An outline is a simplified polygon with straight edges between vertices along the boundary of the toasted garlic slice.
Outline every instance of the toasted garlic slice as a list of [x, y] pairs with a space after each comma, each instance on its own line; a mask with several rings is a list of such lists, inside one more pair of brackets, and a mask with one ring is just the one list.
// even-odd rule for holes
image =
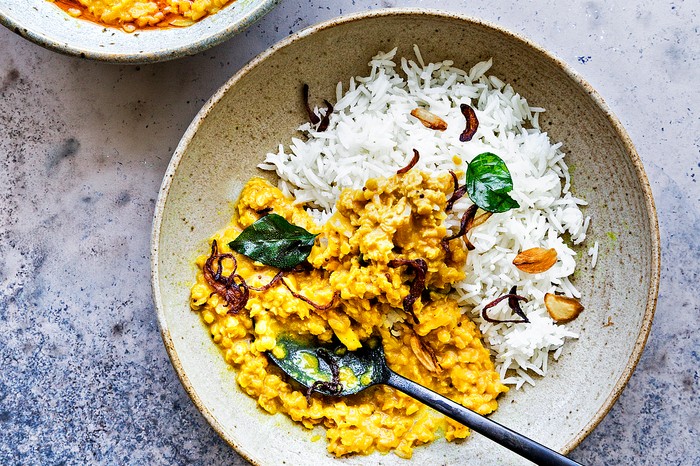
[[420, 120], [422, 124], [428, 128], [440, 131], [443, 131], [447, 129], [447, 123], [442, 119], [438, 116], [420, 107], [411, 110], [411, 115]]
[[544, 298], [544, 302], [547, 310], [551, 318], [558, 323], [565, 323], [576, 319], [578, 316], [584, 309], [578, 300], [564, 296], [547, 293]]
[[518, 254], [513, 261], [513, 263], [518, 269], [531, 274], [541, 273], [546, 271], [552, 267], [557, 261], [557, 253], [555, 249], [531, 248]]
[[436, 355], [418, 336], [414, 335], [410, 339], [410, 345], [413, 352], [422, 365], [431, 372], [440, 373], [441, 369], [437, 363]]
[[175, 27], [186, 27], [194, 24], [195, 22], [191, 20], [180, 18], [176, 19], [173, 19], [169, 24]]

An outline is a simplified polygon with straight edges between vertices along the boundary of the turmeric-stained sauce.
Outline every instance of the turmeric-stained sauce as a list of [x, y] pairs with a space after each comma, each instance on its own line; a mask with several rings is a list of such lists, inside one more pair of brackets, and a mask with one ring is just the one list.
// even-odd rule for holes
[[[467, 250], [461, 241], [454, 241], [447, 252], [442, 241], [448, 233], [445, 225], [447, 196], [454, 189], [449, 173], [433, 176], [413, 170], [389, 178], [368, 180], [363, 190], [344, 190], [337, 204], [337, 211], [325, 225], [319, 226], [300, 205], [263, 179], [254, 178], [245, 186], [237, 205], [237, 215], [227, 227], [210, 238], [220, 247], [221, 278], [231, 276], [235, 257], [239, 284], [245, 280], [251, 291], [244, 308], [234, 313], [205, 277], [204, 269], [209, 254], [197, 258], [198, 275], [191, 289], [191, 308], [199, 313], [214, 342], [222, 351], [224, 359], [237, 370], [237, 384], [268, 413], [282, 412], [305, 427], [325, 426], [329, 452], [337, 456], [391, 452], [406, 459], [412, 456], [413, 448], [444, 436], [448, 441], [467, 437], [469, 429], [389, 387], [380, 385], [358, 394], [336, 399], [312, 394], [290, 380], [264, 355], [268, 350], [276, 354], [278, 336], [285, 333], [310, 336], [324, 343], [336, 338], [350, 350], [358, 349], [372, 334], [381, 334], [388, 364], [395, 371], [485, 416], [497, 409], [497, 397], [508, 390], [501, 382], [475, 324], [462, 312], [450, 292], [451, 284], [463, 279]], [[265, 213], [273, 213], [317, 236], [305, 268], [287, 271], [283, 279], [270, 286], [279, 270], [232, 251], [228, 245]], [[406, 312], [405, 301], [417, 273], [403, 263], [420, 260], [426, 264], [425, 290], [413, 304], [411, 313]]]
[[234, 0], [69, 0], [49, 0], [68, 14], [74, 17], [94, 22], [102, 25], [121, 28], [127, 32], [132, 32], [138, 29], [151, 29], [189, 26], [207, 15], [214, 14]]

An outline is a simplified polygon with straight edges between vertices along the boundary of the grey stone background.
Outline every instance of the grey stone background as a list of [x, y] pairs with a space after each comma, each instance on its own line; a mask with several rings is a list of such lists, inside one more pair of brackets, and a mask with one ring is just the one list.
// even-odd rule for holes
[[402, 6], [434, 7], [468, 14], [497, 23], [530, 38], [569, 63], [602, 94], [628, 130], [642, 158], [654, 192], [660, 217], [663, 253], [661, 293], [651, 336], [638, 368], [614, 409], [571, 456], [584, 464], [700, 465], [700, 350], [698, 282], [700, 255], [699, 213], [700, 139], [700, 3], [696, 1], [601, 1], [363, 0], [284, 0], [280, 6], [246, 32], [209, 51], [174, 62], [144, 66], [112, 66], [56, 55], [0, 27], [0, 464], [246, 464], [210, 428], [187, 397], [170, 364], [160, 338], [149, 291], [149, 237], [154, 201], [168, 161], [185, 128], [208, 97], [246, 62], [289, 33], [340, 14], [381, 7]]

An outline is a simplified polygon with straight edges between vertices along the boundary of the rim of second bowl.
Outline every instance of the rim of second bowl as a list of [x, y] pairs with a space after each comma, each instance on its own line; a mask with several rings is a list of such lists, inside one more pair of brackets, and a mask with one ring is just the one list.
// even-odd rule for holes
[[[259, 3], [238, 21], [210, 35], [206, 35], [196, 41], [151, 53], [139, 52], [128, 53], [108, 52], [98, 52], [87, 50], [53, 39], [43, 32], [21, 24], [0, 9], [0, 23], [22, 37], [36, 44], [48, 49], [65, 55], [116, 64], [144, 64], [162, 62], [196, 54], [220, 44], [250, 27], [273, 9], [273, 8], [283, 0], [259, 0]], [[206, 21], [208, 16], [201, 20]], [[226, 7], [232, 7], [232, 3]]]
[[222, 439], [252, 464], [258, 465], [246, 449], [230, 438], [213, 415], [202, 402], [183, 369], [173, 343], [167, 324], [159, 292], [160, 284], [158, 272], [160, 231], [165, 204], [172, 180], [186, 149], [203, 121], [227, 91], [260, 63], [281, 49], [316, 32], [339, 25], [358, 21], [368, 18], [405, 15], [415, 15], [459, 20], [490, 28], [507, 35], [534, 49], [564, 71], [571, 79], [584, 88], [596, 105], [602, 110], [622, 141], [633, 165], [642, 189], [651, 232], [650, 284], [645, 311], [633, 349], [625, 368], [608, 396], [596, 413], [575, 437], [562, 447], [561, 453], [568, 454], [588, 436], [608, 413], [623, 391], [638, 363], [650, 332], [657, 301], [660, 277], [660, 237], [657, 214], [651, 188], [641, 160], [629, 136], [619, 120], [599, 93], [577, 72], [565, 62], [529, 39], [494, 23], [470, 16], [437, 9], [419, 8], [386, 8], [344, 15], [310, 26], [278, 42], [251, 60], [214, 93], [197, 114], [187, 129], [177, 147], [166, 170], [155, 208], [151, 240], [151, 275], [152, 291], [162, 338], [171, 361], [183, 386], [195, 405]]

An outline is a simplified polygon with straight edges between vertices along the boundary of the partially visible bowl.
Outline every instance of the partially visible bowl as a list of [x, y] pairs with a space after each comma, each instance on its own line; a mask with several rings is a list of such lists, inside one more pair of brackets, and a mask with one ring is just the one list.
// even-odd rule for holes
[[[299, 89], [305, 82], [319, 95], [334, 96], [337, 83], [367, 72], [367, 63], [377, 51], [398, 47], [398, 56], [409, 56], [417, 43], [426, 62], [450, 59], [463, 68], [493, 56], [493, 74], [512, 84], [533, 105], [548, 109], [539, 123], [555, 141], [564, 141], [568, 164], [576, 167], [571, 189], [589, 202], [585, 213], [593, 218], [586, 243], [578, 248], [582, 257], [595, 240], [601, 242], [598, 263], [594, 270], [586, 260], [580, 261], [574, 284], [581, 291], [586, 310], [571, 326], [582, 338], [565, 346], [563, 354], [536, 386], [504, 394], [492, 419], [567, 454], [602, 420], [620, 394], [636, 366], [650, 330], [658, 290], [660, 250], [656, 212], [642, 164], [626, 132], [598, 94], [568, 66], [534, 44], [499, 27], [472, 18], [431, 10], [392, 9], [368, 12], [333, 20], [307, 29], [280, 42], [239, 71], [204, 106], [183, 137], [166, 172], [156, 208], [152, 241], [152, 278], [154, 297], [164, 343], [186, 391], [216, 431], [255, 465], [409, 465], [397, 456], [377, 454], [336, 459], [327, 453], [325, 441], [313, 442], [311, 434], [282, 414], [272, 416], [262, 411], [236, 384], [234, 369], [227, 365], [197, 315], [189, 308], [189, 288], [196, 275], [194, 259], [207, 251], [207, 238], [229, 222], [234, 210], [229, 203], [236, 200], [245, 182], [253, 175], [272, 177], [256, 168], [266, 154], [299, 134], [295, 128], [307, 118]], [[466, 442], [450, 443], [442, 441], [415, 449], [411, 464], [530, 464], [476, 434]], [[609, 232], [616, 232], [616, 241], [609, 241]]]
[[118, 28], [106, 26], [70, 16], [53, 3], [46, 0], [3, 0], [0, 4], [0, 23], [22, 36], [42, 46], [61, 53], [112, 63], [128, 63], [133, 64], [159, 62], [194, 54], [214, 46], [246, 29], [272, 9], [281, 0], [237, 0], [216, 13], [205, 17], [192, 26], [138, 30], [130, 34]]

